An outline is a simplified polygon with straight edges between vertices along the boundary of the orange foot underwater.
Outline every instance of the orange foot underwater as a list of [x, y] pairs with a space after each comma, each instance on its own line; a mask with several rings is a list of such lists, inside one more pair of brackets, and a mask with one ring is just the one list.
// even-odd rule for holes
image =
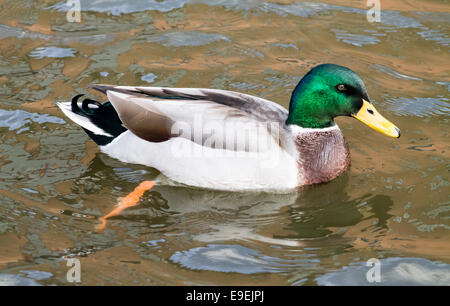
[[155, 185], [155, 181], [143, 181], [129, 194], [125, 197], [119, 199], [118, 206], [106, 215], [100, 218], [101, 224], [97, 226], [97, 230], [103, 230], [106, 225], [106, 220], [111, 217], [119, 215], [122, 211], [129, 207], [136, 205], [139, 201], [144, 192], [150, 189]]

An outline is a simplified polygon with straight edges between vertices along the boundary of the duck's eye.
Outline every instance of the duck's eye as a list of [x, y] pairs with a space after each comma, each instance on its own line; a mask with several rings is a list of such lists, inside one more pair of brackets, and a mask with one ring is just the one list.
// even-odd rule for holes
[[346, 91], [347, 88], [346, 87], [344, 84], [339, 84], [336, 86], [337, 90], [342, 92]]

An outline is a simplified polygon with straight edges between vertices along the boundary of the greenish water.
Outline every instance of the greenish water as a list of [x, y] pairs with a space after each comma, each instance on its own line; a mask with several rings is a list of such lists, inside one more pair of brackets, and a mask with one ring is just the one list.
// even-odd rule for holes
[[[81, 1], [81, 23], [67, 22], [65, 1], [0, 1], [0, 284], [46, 285], [51, 284], [68, 285], [66, 258], [81, 259], [81, 285], [120, 284], [157, 285], [279, 285], [368, 284], [366, 260], [378, 257], [382, 268], [382, 284], [450, 284], [450, 233], [448, 117], [450, 112], [449, 91], [450, 10], [447, 1], [382, 1], [381, 23], [368, 23], [364, 1], [338, 1], [328, 2], [197, 0]], [[348, 66], [361, 76], [378, 110], [403, 130], [400, 140], [388, 138], [349, 118], [337, 119], [350, 145], [353, 166], [343, 175], [330, 183], [302, 189], [292, 194], [232, 193], [176, 187], [158, 186], [146, 193], [138, 205], [109, 220], [104, 231], [96, 231], [100, 217], [113, 209], [118, 199], [132, 191], [140, 181], [153, 178], [159, 173], [154, 169], [122, 163], [103, 155], [79, 127], [64, 117], [55, 104], [80, 93], [103, 99], [85, 88], [91, 83], [150, 86], [203, 87], [240, 91], [266, 98], [287, 107], [291, 92], [301, 77], [313, 66], [327, 62]]]

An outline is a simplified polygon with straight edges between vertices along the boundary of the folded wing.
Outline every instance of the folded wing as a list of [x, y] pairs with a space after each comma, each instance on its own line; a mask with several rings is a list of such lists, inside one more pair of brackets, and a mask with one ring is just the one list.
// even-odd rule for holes
[[174, 137], [182, 137], [207, 147], [237, 151], [257, 151], [266, 150], [275, 143], [283, 147], [285, 131], [285, 122], [288, 115], [287, 110], [275, 103], [261, 98], [230, 91], [207, 89], [182, 88], [141, 87], [98, 85], [92, 85], [91, 87], [105, 93], [116, 110], [124, 126], [137, 136], [151, 142], [162, 142]]

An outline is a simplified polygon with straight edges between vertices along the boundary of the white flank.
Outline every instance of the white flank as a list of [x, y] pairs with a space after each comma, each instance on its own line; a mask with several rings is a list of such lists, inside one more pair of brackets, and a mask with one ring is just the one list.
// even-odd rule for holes
[[[290, 154], [277, 146], [277, 152], [266, 152], [267, 159], [276, 156], [276, 163], [271, 167], [261, 167], [261, 158], [249, 156], [241, 156], [222, 154], [221, 150], [202, 146], [184, 138], [176, 137], [164, 142], [156, 143], [146, 141], [134, 135], [131, 131], [126, 131], [100, 150], [105, 153], [124, 162], [140, 164], [156, 168], [172, 180], [188, 185], [214, 189], [235, 191], [242, 190], [269, 190], [279, 192], [288, 192], [297, 187], [297, 168], [296, 159]], [[193, 151], [200, 149], [210, 153], [206, 154], [187, 156], [175, 156], [173, 146], [191, 146]]]

